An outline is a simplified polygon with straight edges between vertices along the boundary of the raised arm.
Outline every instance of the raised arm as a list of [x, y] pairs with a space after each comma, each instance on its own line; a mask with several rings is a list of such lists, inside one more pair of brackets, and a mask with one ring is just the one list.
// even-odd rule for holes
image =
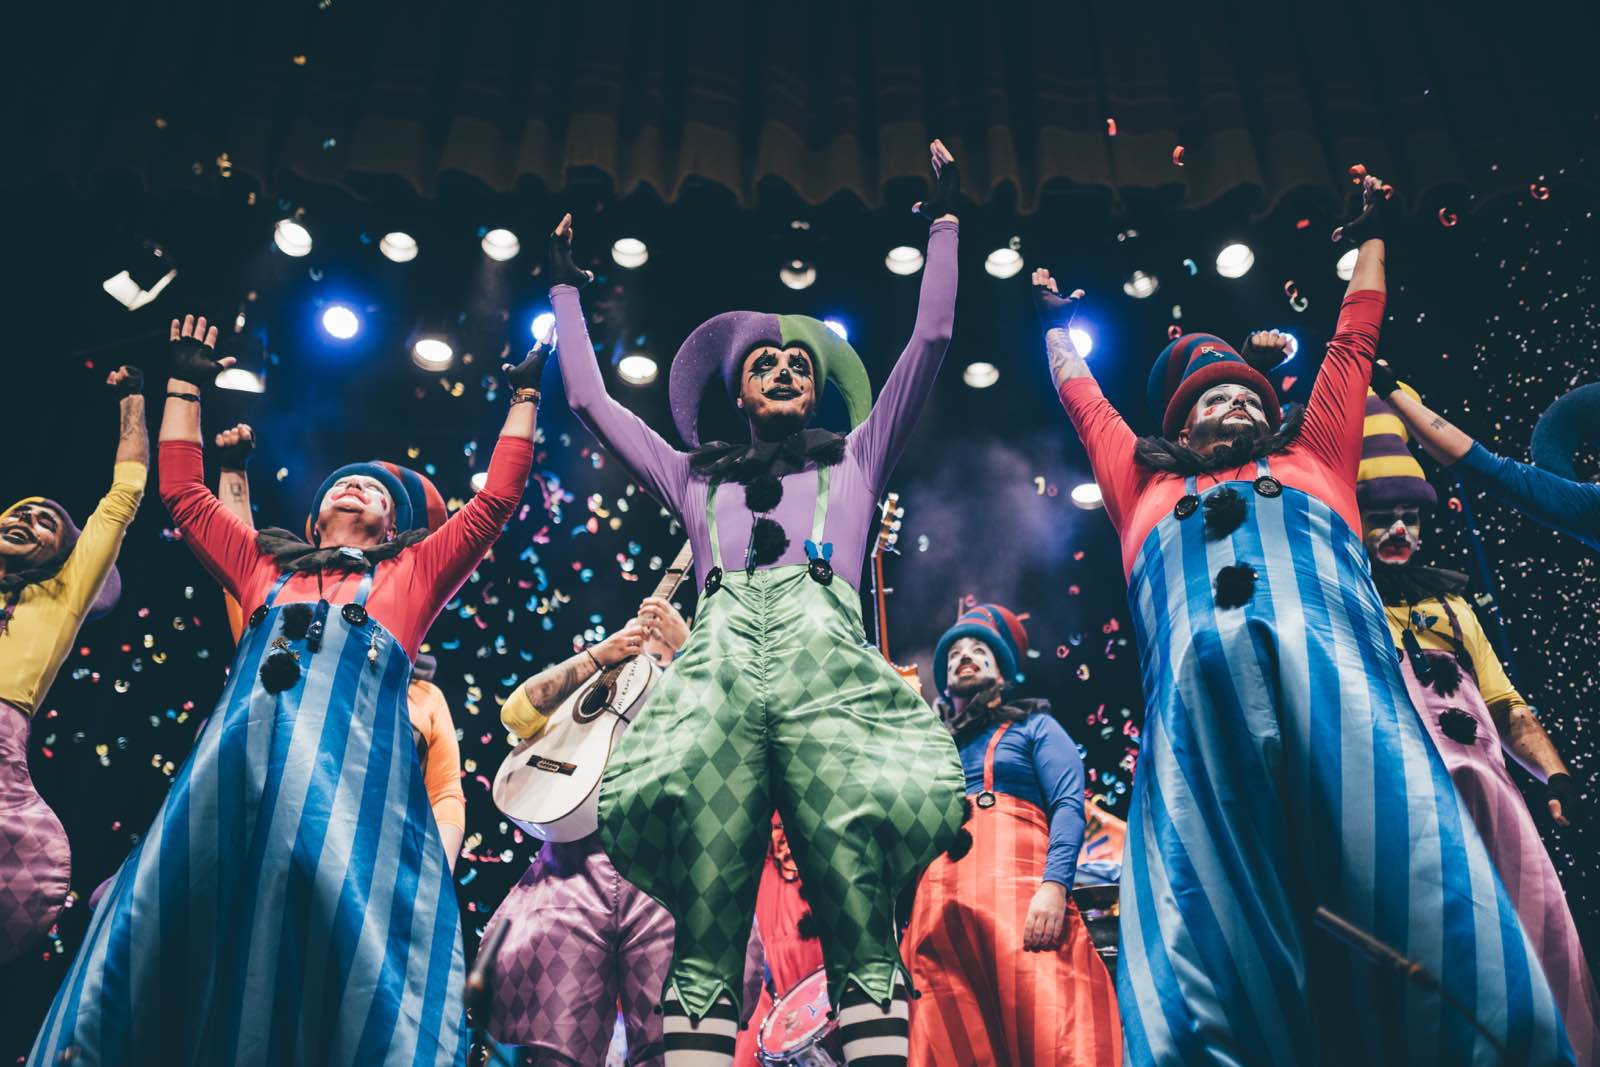
[[550, 297], [556, 320], [558, 361], [569, 406], [587, 428], [645, 490], [676, 513], [689, 476], [688, 455], [678, 451], [636, 415], [608, 395], [589, 335], [578, 291], [593, 278], [574, 264], [571, 257], [572, 223], [570, 214], [564, 216], [551, 236], [546, 271], [551, 284]]
[[880, 484], [898, 461], [931, 390], [953, 334], [958, 277], [958, 255], [959, 221], [951, 211], [959, 191], [959, 171], [949, 150], [937, 139], [929, 145], [935, 177], [935, 191], [928, 202], [919, 202], [913, 209], [932, 219], [916, 320], [912, 336], [889, 375], [869, 415], [851, 436], [863, 466]]
[[526, 739], [538, 733], [548, 720], [549, 714], [590, 678], [603, 669], [640, 653], [647, 635], [644, 625], [636, 617], [621, 629], [598, 644], [542, 671], [521, 683], [501, 707], [501, 719], [506, 728], [519, 738]]

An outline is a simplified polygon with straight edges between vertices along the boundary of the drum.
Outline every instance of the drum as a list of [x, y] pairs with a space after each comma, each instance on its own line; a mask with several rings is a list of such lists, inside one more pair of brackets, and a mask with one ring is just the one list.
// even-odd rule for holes
[[1111, 976], [1115, 979], [1119, 952], [1119, 902], [1120, 887], [1116, 884], [1093, 884], [1077, 886], [1073, 891], [1073, 896], [1095, 948]]
[[837, 1024], [830, 1016], [831, 1006], [829, 1001], [825, 969], [817, 969], [775, 1002], [758, 1031], [757, 1040], [759, 1062], [767, 1067], [839, 1067], [843, 1059], [831, 1040]]

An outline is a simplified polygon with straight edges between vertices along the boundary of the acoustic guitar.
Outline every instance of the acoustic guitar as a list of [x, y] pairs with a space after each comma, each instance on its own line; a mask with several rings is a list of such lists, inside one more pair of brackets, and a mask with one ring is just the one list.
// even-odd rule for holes
[[890, 653], [888, 642], [887, 597], [894, 591], [884, 584], [884, 556], [891, 552], [899, 554], [896, 548], [906, 510], [899, 504], [899, 493], [890, 492], [880, 507], [880, 523], [871, 556], [875, 630], [879, 651], [890, 664], [920, 695], [921, 686], [918, 668], [914, 665], [904, 666], [895, 663]]

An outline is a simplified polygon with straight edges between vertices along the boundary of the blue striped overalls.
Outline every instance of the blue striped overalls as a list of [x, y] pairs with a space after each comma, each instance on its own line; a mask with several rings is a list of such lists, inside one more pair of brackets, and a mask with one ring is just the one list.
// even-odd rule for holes
[[[1256, 481], [1227, 483], [1245, 498], [1246, 518], [1233, 532], [1209, 536], [1194, 477], [1187, 479], [1187, 497], [1149, 533], [1130, 574], [1130, 598], [1141, 651], [1147, 718], [1131, 808], [1121, 895], [1121, 958], [1117, 989], [1130, 1065], [1492, 1065], [1503, 1061], [1471, 1024], [1429, 992], [1379, 971], [1310, 925], [1314, 907], [1324, 905], [1423, 964], [1510, 1049], [1510, 1064], [1539, 1065], [1573, 1062], [1550, 991], [1485, 849], [1410, 704], [1360, 539], [1327, 504], [1276, 480], [1262, 459]], [[1218, 608], [1212, 576], [1236, 562], [1256, 569], [1254, 591], [1242, 607]]]

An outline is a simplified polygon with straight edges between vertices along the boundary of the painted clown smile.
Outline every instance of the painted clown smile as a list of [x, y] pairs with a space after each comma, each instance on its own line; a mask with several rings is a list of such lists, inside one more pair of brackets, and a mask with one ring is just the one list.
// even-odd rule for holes
[[26, 525], [18, 523], [6, 526], [0, 533], [0, 537], [9, 543], [20, 545], [37, 544], [37, 539], [32, 532]]

